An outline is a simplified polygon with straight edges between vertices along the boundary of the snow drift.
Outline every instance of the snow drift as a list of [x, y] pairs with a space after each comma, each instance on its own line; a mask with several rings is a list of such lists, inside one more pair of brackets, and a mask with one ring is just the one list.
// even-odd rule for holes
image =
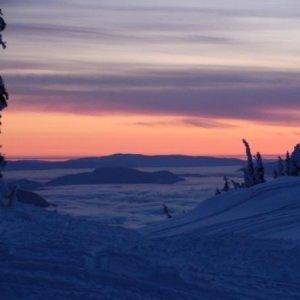
[[196, 232], [199, 235], [214, 235], [223, 236], [237, 234], [235, 235], [253, 236], [263, 238], [279, 238], [300, 240], [300, 177], [288, 177], [279, 179], [247, 189], [234, 190], [220, 195], [202, 202], [195, 210], [179, 218], [147, 227], [140, 231], [147, 236], [153, 238], [171, 236]]

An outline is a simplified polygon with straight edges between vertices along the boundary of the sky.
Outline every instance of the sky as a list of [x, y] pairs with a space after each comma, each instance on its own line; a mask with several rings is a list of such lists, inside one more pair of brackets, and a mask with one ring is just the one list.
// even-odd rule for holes
[[180, 153], [198, 155], [234, 155], [243, 153], [242, 137], [248, 139], [255, 149], [267, 154], [280, 154], [293, 147], [300, 139], [300, 0], [155, 0], [47, 0], [1, 0], [1, 7], [4, 11], [8, 27], [4, 35], [9, 47], [0, 56], [1, 73], [11, 94], [10, 107], [4, 114], [2, 141], [7, 156], [84, 156], [126, 152], [152, 154]]

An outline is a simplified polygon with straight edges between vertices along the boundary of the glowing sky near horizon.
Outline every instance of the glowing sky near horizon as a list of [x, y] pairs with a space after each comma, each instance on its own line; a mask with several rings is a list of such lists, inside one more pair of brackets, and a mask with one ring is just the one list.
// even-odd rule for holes
[[5, 151], [9, 156], [34, 155], [60, 155], [65, 156], [98, 155], [119, 152], [208, 154], [225, 155], [242, 153], [241, 139], [245, 137], [260, 151], [268, 154], [284, 152], [300, 141], [300, 2], [295, 0], [252, 1], [248, 0], [159, 0], [155, 1], [139, 0], [59, 0], [39, 1], [1, 0], [1, 6], [4, 10], [9, 26], [4, 35], [10, 46], [1, 55], [0, 68], [11, 95], [10, 107], [4, 115], [3, 142]]

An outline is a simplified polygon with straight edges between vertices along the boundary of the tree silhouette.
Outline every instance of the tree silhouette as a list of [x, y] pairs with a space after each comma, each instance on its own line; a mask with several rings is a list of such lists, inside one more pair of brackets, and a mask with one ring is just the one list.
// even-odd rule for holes
[[[9, 97], [7, 90], [6, 90], [4, 82], [1, 75], [0, 76], [0, 118], [2, 118], [2, 114], [1, 113], [7, 106], [7, 101]], [[6, 42], [3, 41], [1, 32], [2, 33], [4, 31], [7, 26], [7, 25], [3, 17], [2, 9], [0, 9], [0, 44], [4, 50], [6, 47]], [[3, 175], [2, 174], [3, 169], [6, 164], [5, 158], [3, 154], [1, 152], [0, 154], [0, 177], [2, 178]], [[1, 120], [0, 122], [0, 126], [2, 124]], [[0, 145], [1, 149], [2, 147], [2, 145]], [[1, 130], [0, 128], [0, 132], [1, 134]]]
[[255, 185], [255, 171], [254, 167], [253, 158], [250, 146], [248, 142], [244, 139], [243, 138], [243, 142], [245, 146], [246, 151], [247, 163], [246, 167], [244, 169], [244, 176], [245, 186], [248, 187]]
[[261, 154], [258, 152], [256, 156], [254, 156], [255, 160], [255, 165], [254, 163], [252, 154], [250, 146], [248, 142], [244, 139], [243, 142], [245, 146], [247, 159], [247, 164], [245, 168], [244, 169], [244, 183], [246, 187], [251, 187], [255, 185], [260, 184], [265, 182], [265, 169], [263, 164], [263, 160]]

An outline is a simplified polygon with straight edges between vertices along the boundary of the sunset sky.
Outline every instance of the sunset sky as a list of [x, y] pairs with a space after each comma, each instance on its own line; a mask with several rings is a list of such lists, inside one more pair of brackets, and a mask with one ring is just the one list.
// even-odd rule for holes
[[124, 152], [154, 154], [178, 153], [200, 155], [228, 155], [241, 154], [243, 150], [241, 139], [246, 137], [255, 149], [267, 154], [283, 153], [300, 141], [300, 0], [294, 0], [180, 0], [47, 0], [0, 0], [9, 26], [3, 35], [8, 42], [8, 48], [1, 52], [1, 72], [11, 96], [10, 107], [5, 113], [2, 140], [4, 151], [8, 156], [74, 156], [99, 155]]

